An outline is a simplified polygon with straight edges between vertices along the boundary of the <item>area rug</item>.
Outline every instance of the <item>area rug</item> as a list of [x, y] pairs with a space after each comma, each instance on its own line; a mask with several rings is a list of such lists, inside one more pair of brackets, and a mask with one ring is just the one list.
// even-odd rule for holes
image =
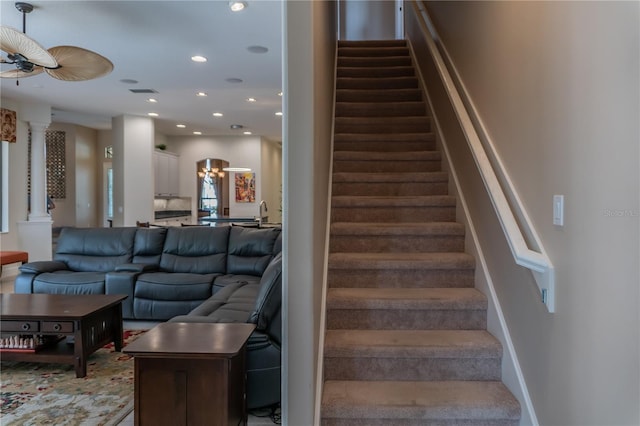
[[[87, 426], [106, 426], [117, 425], [133, 410], [134, 382], [134, 364], [131, 356], [115, 351], [112, 343], [95, 352], [88, 358], [87, 375], [83, 378], [76, 378], [73, 366], [57, 364], [20, 362], [2, 362], [0, 374], [1, 407], [0, 422], [3, 426], [44, 425]], [[144, 330], [125, 330], [124, 335], [125, 345], [144, 333]]]

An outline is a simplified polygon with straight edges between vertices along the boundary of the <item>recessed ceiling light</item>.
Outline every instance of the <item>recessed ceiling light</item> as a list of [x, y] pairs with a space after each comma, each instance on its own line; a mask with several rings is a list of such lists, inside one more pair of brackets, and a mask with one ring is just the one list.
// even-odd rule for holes
[[250, 97], [245, 100], [248, 102], [256, 102], [256, 99], [251, 97]]
[[238, 78], [228, 78], [224, 80], [230, 83], [242, 83], [243, 81], [242, 79]]
[[196, 95], [196, 96], [201, 97], [206, 97], [207, 95], [207, 93], [203, 92], [198, 92]]
[[202, 132], [200, 131], [194, 131], [193, 134], [196, 135], [202, 135]]
[[154, 117], [158, 117], [159, 115], [159, 114], [154, 112], [150, 112], [149, 111], [148, 116]]
[[276, 112], [275, 115], [278, 116], [283, 116], [283, 113], [281, 112]]
[[137, 84], [138, 82], [137, 80], [131, 79], [121, 79], [120, 82], [126, 84]]
[[191, 57], [191, 60], [195, 62], [201, 62], [199, 63], [207, 62], [207, 58], [203, 56], [197, 55]]
[[249, 52], [259, 54], [267, 53], [268, 52], [268, 48], [263, 46], [255, 45], [253, 46], [249, 46], [247, 49]]
[[215, 117], [222, 117], [223, 115], [222, 113], [218, 112], [214, 112], [212, 115]]
[[147, 102], [152, 103], [156, 103], [158, 102], [157, 99], [153, 98], [149, 98], [148, 100], [147, 98]]
[[186, 125], [182, 124], [177, 124], [176, 127], [181, 128], [186, 128]]
[[247, 3], [243, 1], [230, 1], [229, 4], [231, 11], [236, 12], [237, 12], [241, 11], [247, 7]]
[[242, 129], [244, 126], [240, 124], [234, 124], [230, 125], [230, 128], [235, 130], [240, 129]]
[[250, 131], [246, 131], [242, 133], [245, 135], [250, 135], [253, 133]]

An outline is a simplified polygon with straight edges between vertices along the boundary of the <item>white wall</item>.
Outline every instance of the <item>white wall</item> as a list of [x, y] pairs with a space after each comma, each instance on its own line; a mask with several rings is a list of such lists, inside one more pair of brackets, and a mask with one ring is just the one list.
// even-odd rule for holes
[[136, 221], [153, 221], [154, 176], [153, 169], [154, 129], [154, 124], [151, 118], [126, 115], [113, 118], [112, 130], [114, 153], [113, 163], [114, 175], [114, 215], [113, 222], [114, 226], [135, 226]]
[[[556, 314], [548, 314], [539, 300], [530, 272], [514, 265], [490, 206], [469, 159], [458, 146], [453, 149], [467, 175], [462, 177], [472, 214], [507, 322], [540, 425], [640, 425], [639, 272], [640, 245], [639, 148], [640, 39], [638, 2], [429, 2], [428, 7], [442, 40], [463, 80], [557, 271]], [[565, 194], [565, 227], [552, 225], [552, 195]]]
[[269, 222], [282, 223], [282, 149], [280, 144], [263, 139], [261, 143], [262, 183], [262, 199], [266, 201], [268, 209], [267, 213]]
[[344, 40], [365, 40], [394, 39], [396, 36], [395, 27], [396, 23], [395, 18], [395, 10], [396, 4], [395, 0], [342, 0], [339, 2], [340, 12], [340, 38]]
[[168, 136], [168, 151], [180, 154], [179, 166], [180, 170], [180, 196], [187, 196], [192, 198], [192, 209], [195, 213], [197, 206], [197, 189], [196, 162], [206, 158], [216, 158], [228, 161], [230, 167], [249, 167], [256, 176], [256, 202], [250, 203], [239, 203], [235, 201], [235, 189], [234, 182], [235, 172], [227, 172], [227, 181], [229, 185], [229, 199], [230, 216], [237, 217], [256, 217], [259, 213], [259, 202], [264, 196], [264, 176], [262, 168], [261, 151], [262, 139], [258, 136]]
[[337, 33], [336, 2], [285, 2], [284, 67], [283, 77], [285, 116], [283, 147], [284, 175], [284, 217], [283, 328], [283, 425], [312, 425], [315, 397], [315, 383], [318, 348], [320, 311], [326, 235], [332, 116], [334, 88], [334, 62]]
[[9, 215], [9, 228], [7, 233], [0, 234], [0, 248], [3, 250], [21, 250], [19, 243], [17, 225], [17, 221], [23, 221], [27, 219], [27, 188], [26, 184], [27, 180], [28, 146], [27, 138], [28, 124], [21, 119], [19, 103], [9, 99], [1, 98], [1, 107], [13, 110], [17, 112], [17, 142], [9, 144], [9, 170], [8, 177], [9, 199], [8, 213]]
[[54, 199], [56, 208], [50, 211], [54, 227], [65, 226], [91, 227], [98, 226], [99, 220], [98, 200], [102, 191], [98, 184], [98, 171], [96, 167], [96, 158], [103, 154], [98, 149], [98, 134], [97, 130], [71, 124], [59, 123], [52, 123], [47, 130], [65, 131], [65, 151], [66, 189], [65, 198]]

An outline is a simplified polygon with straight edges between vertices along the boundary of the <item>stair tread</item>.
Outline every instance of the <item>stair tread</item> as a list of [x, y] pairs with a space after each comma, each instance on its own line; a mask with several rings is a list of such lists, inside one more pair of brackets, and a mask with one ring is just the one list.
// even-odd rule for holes
[[328, 263], [330, 269], [438, 269], [442, 270], [449, 269], [473, 269], [475, 266], [475, 259], [472, 255], [461, 252], [372, 252], [356, 253], [340, 252], [329, 254]]
[[329, 288], [327, 295], [327, 309], [397, 309], [406, 310], [411, 309], [450, 310], [487, 309], [487, 297], [474, 288]]
[[503, 383], [494, 381], [343, 381], [329, 380], [325, 382], [322, 400], [322, 418], [382, 418], [389, 419], [414, 418], [427, 420], [444, 419], [479, 419], [483, 420], [494, 419], [520, 419], [520, 405]]
[[375, 47], [384, 46], [406, 46], [406, 40], [400, 39], [382, 39], [378, 40], [338, 40], [338, 47], [354, 47], [371, 46]]
[[326, 331], [324, 357], [403, 358], [431, 357], [446, 358], [498, 358], [502, 356], [502, 346], [498, 340], [485, 330], [348, 330], [339, 329]]
[[[352, 142], [365, 141], [378, 142], [383, 141], [387, 142], [408, 141], [416, 142], [431, 141], [435, 139], [435, 134], [432, 132], [426, 132], [422, 133], [406, 133], [392, 134], [370, 133], [336, 133], [334, 137], [334, 142]], [[342, 151], [336, 150], [337, 153]]]
[[445, 172], [382, 172], [334, 172], [332, 182], [335, 183], [399, 183], [409, 182], [413, 183], [434, 182], [448, 182], [448, 174]]
[[442, 156], [439, 151], [408, 151], [388, 152], [366, 151], [334, 151], [334, 161], [343, 161], [347, 160], [356, 161], [376, 161], [380, 160], [389, 161], [434, 161], [441, 160]]
[[374, 116], [370, 117], [336, 117], [335, 119], [336, 123], [341, 123], [342, 125], [357, 124], [365, 124], [374, 122], [378, 124], [395, 124], [399, 123], [408, 124], [430, 122], [430, 117], [426, 115], [418, 115], [416, 116], [404, 116], [378, 117]]
[[455, 197], [448, 195], [403, 196], [355, 196], [349, 195], [347, 196], [332, 196], [332, 207], [422, 207], [429, 206], [452, 207], [456, 205]]
[[418, 236], [427, 235], [431, 236], [438, 235], [459, 236], [465, 234], [465, 228], [463, 224], [455, 222], [406, 222], [402, 223], [368, 222], [336, 222], [331, 225], [331, 235], [351, 235], [355, 236], [370, 235], [381, 235], [404, 236], [409, 235]]

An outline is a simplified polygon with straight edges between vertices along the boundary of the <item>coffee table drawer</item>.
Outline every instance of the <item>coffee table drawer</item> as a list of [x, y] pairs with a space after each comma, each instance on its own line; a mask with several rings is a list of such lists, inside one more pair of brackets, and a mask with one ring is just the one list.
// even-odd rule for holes
[[41, 332], [46, 333], [72, 333], [74, 330], [74, 326], [73, 322], [69, 321], [43, 321], [42, 324]]
[[8, 320], [3, 320], [1, 323], [1, 330], [4, 332], [40, 332], [39, 321], [24, 321], [16, 320], [18, 321]]

